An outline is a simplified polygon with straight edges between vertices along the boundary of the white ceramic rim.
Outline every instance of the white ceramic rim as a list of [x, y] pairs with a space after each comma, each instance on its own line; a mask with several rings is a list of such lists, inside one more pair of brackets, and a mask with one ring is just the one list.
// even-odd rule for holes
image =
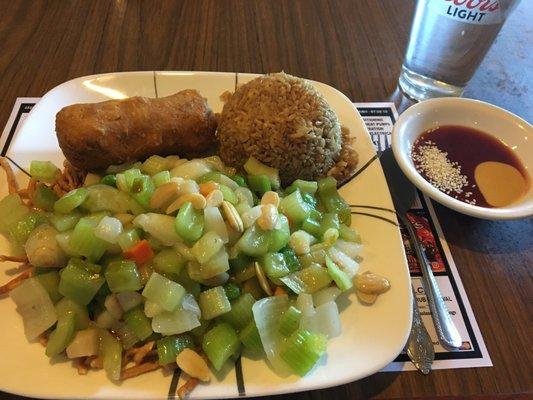
[[427, 108], [445, 105], [452, 105], [483, 108], [487, 108], [487, 112], [494, 112], [503, 114], [517, 123], [523, 124], [531, 128], [531, 124], [518, 116], [500, 107], [478, 100], [462, 98], [437, 98], [423, 101], [412, 106], [402, 113], [394, 125], [392, 135], [392, 148], [396, 160], [403, 172], [415, 186], [434, 200], [458, 212], [478, 218], [497, 220], [517, 219], [533, 216], [533, 206], [528, 206], [515, 210], [504, 207], [498, 208], [489, 208], [472, 205], [456, 199], [442, 192], [436, 188], [419, 174], [416, 170], [409, 153], [402, 151], [401, 146], [406, 137], [401, 133], [400, 128], [407, 120], [417, 113], [423, 114]]

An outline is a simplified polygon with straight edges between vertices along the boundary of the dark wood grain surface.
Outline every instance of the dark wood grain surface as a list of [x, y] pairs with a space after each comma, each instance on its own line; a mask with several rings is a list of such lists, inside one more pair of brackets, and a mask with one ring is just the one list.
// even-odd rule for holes
[[[91, 1], [38, 1], [10, 0], [0, 2], [0, 126], [5, 124], [17, 96], [41, 96], [55, 86], [71, 78], [94, 73], [136, 70], [195, 70], [265, 72], [281, 70], [335, 86], [355, 101], [382, 101], [393, 97], [408, 36], [414, 3], [408, 0], [310, 1]], [[509, 398], [533, 396], [532, 315], [533, 220], [493, 222], [470, 218], [439, 206], [437, 211], [494, 365], [489, 368], [433, 371], [428, 377], [416, 372], [380, 373], [354, 383], [329, 389], [285, 396], [292, 399], [317, 399], [395, 398], [457, 396], [499, 396]], [[499, 104], [531, 121], [533, 114], [531, 98], [533, 65], [530, 51], [533, 38], [531, 30], [532, 1], [523, 0], [467, 89], [466, 95]], [[18, 398], [0, 392], [0, 398]]]

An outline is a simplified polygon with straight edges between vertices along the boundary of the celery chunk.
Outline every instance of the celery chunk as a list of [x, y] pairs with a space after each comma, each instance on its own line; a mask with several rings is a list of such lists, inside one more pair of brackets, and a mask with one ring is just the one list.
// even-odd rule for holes
[[184, 288], [180, 284], [170, 280], [154, 271], [150, 277], [142, 293], [144, 297], [158, 304], [166, 311], [174, 311], [181, 303], [186, 292]]
[[244, 328], [253, 318], [252, 307], [256, 300], [250, 293], [245, 293], [237, 299], [231, 302], [231, 310], [220, 317], [225, 321], [229, 323], [237, 330]]
[[339, 228], [339, 218], [337, 214], [335, 213], [324, 213], [322, 219], [320, 229], [317, 238], [321, 239], [326, 231], [329, 229], [334, 229], [338, 230]]
[[56, 201], [54, 205], [54, 211], [60, 213], [67, 214], [82, 204], [86, 198], [89, 193], [87, 189], [83, 188], [78, 188], [72, 190]]
[[155, 186], [151, 178], [147, 175], [143, 175], [134, 179], [130, 191], [130, 195], [143, 207], [150, 210], [150, 199], [153, 194], [155, 190]]
[[290, 272], [288, 267], [287, 267], [284, 255], [280, 253], [267, 253], [262, 259], [261, 265], [262, 265], [265, 272], [270, 278], [280, 278], [289, 274]]
[[313, 208], [313, 207], [303, 200], [302, 196], [299, 190], [296, 191], [285, 197], [281, 200], [280, 204], [280, 208], [283, 213], [294, 223], [298, 224], [304, 221], [308, 216]]
[[10, 229], [10, 233], [11, 237], [16, 243], [23, 244], [27, 241], [30, 235], [35, 228], [40, 225], [47, 222], [47, 218], [45, 213], [34, 211], [32, 211], [21, 219], [12, 225]]
[[224, 242], [217, 233], [213, 231], [209, 231], [202, 236], [194, 245], [191, 251], [192, 253], [200, 264], [204, 264], [210, 259], [224, 246]]
[[288, 336], [292, 334], [299, 326], [302, 314], [300, 310], [293, 306], [290, 306], [288, 310], [281, 317], [279, 329], [281, 334]]
[[[58, 289], [59, 285], [59, 274], [56, 270], [43, 273], [39, 274], [35, 274], [35, 279], [37, 279], [41, 284], [47, 292], [49, 294], [50, 298], [54, 304], [58, 302], [63, 296], [59, 293]], [[47, 270], [49, 268], [42, 268]]]
[[101, 179], [100, 183], [108, 186], [115, 187], [117, 186], [116, 180], [117, 181], [116, 175], [112, 174], [108, 174], [110, 175], [106, 175]]
[[45, 352], [48, 357], [52, 357], [57, 355], [64, 351], [73, 339], [75, 331], [75, 317], [73, 313], [68, 313], [59, 317], [55, 330], [49, 336]]
[[30, 175], [34, 178], [40, 181], [48, 183], [52, 183], [57, 179], [60, 174], [59, 168], [49, 161], [39, 161], [33, 160], [30, 165]]
[[76, 259], [71, 259], [66, 267], [62, 271], [59, 284], [59, 292], [63, 295], [82, 305], [87, 305], [91, 301], [105, 281], [105, 280], [99, 273], [99, 268], [97, 270], [95, 265]]
[[123, 260], [124, 261], [115, 261], [110, 263], [106, 269], [105, 274], [105, 278], [112, 293], [116, 293], [132, 291], [136, 291], [142, 288], [139, 272], [138, 271], [135, 262]]
[[339, 232], [340, 238], [347, 241], [361, 244], [362, 243], [361, 238], [358, 232], [357, 233], [354, 229], [347, 226], [343, 224], [340, 224], [339, 228]]
[[299, 179], [296, 179], [290, 186], [285, 189], [285, 193], [289, 194], [293, 192], [298, 189], [299, 189], [301, 193], [307, 193], [311, 195], [313, 195], [317, 192], [318, 185], [316, 181], [307, 181]]
[[182, 205], [175, 220], [175, 229], [177, 234], [182, 238], [188, 241], [193, 242], [199, 239], [202, 235], [204, 223], [203, 222], [203, 216], [199, 212], [195, 210], [190, 202], [186, 202], [186, 203]]
[[76, 213], [70, 213], [68, 214], [52, 214], [49, 219], [52, 225], [60, 232], [64, 232], [74, 228], [78, 222], [80, 218], [80, 214]]
[[122, 359], [122, 347], [118, 339], [117, 339], [110, 333], [106, 330], [100, 329], [101, 339], [99, 349], [99, 356], [103, 361], [103, 366], [108, 378], [115, 381], [120, 380]]
[[236, 245], [241, 251], [247, 255], [252, 256], [260, 256], [265, 254], [268, 252], [270, 245], [270, 232], [263, 231], [255, 225], [253, 225], [245, 231], [239, 240]]
[[183, 334], [181, 335], [174, 335], [165, 337], [157, 341], [157, 350], [159, 362], [160, 365], [164, 365], [176, 362], [176, 357], [183, 349], [188, 348], [194, 349], [195, 345], [193, 338], [188, 334]]
[[217, 325], [207, 332], [204, 336], [202, 344], [202, 348], [217, 371], [221, 369], [225, 362], [232, 356], [236, 355], [239, 350], [240, 342], [236, 332], [228, 323], [222, 323]]
[[8, 232], [12, 225], [22, 219], [25, 215], [29, 213], [29, 208], [23, 204], [21, 199], [18, 194], [11, 194], [0, 200], [0, 231]]
[[107, 247], [107, 243], [95, 235], [95, 230], [98, 224], [97, 219], [90, 217], [82, 217], [77, 223], [72, 232], [69, 240], [69, 244], [72, 250], [94, 262], [100, 259], [105, 252]]
[[308, 233], [316, 237], [320, 237], [322, 217], [322, 213], [316, 210], [311, 210], [310, 214], [303, 221], [301, 227], [304, 230]]
[[281, 251], [279, 252], [283, 254], [285, 261], [286, 265], [290, 272], [295, 272], [299, 270], [301, 268], [300, 261], [296, 255], [296, 254], [293, 249], [288, 246], [287, 246], [280, 250]]
[[225, 185], [221, 184], [219, 184], [219, 189], [223, 194], [223, 199], [227, 201], [234, 205], [238, 204], [238, 199], [236, 195], [233, 190], [229, 187]]
[[283, 214], [279, 214], [278, 219], [279, 228], [269, 231], [269, 247], [268, 251], [273, 253], [279, 251], [287, 245], [289, 241], [290, 237], [290, 229], [287, 217]]
[[349, 226], [351, 222], [351, 211], [349, 206], [346, 202], [340, 195], [337, 190], [337, 181], [331, 177], [327, 177], [318, 181], [318, 193], [321, 203], [327, 212], [338, 214], [340, 222], [341, 222]]
[[272, 189], [271, 183], [269, 179], [266, 175], [249, 175], [248, 180], [249, 186], [252, 191], [260, 195], [262, 195]]
[[352, 281], [347, 274], [340, 269], [327, 255], [325, 259], [326, 260], [326, 264], [329, 274], [336, 284], [341, 291], [345, 291], [350, 289], [353, 285]]
[[64, 296], [55, 306], [56, 312], [58, 317], [64, 315], [69, 314], [73, 314], [75, 318], [75, 329], [80, 330], [88, 328], [90, 321], [88, 313], [87, 308]]
[[279, 171], [262, 163], [258, 160], [253, 157], [249, 157], [249, 158], [243, 167], [246, 172], [250, 175], [265, 175], [269, 180], [271, 184], [274, 189], [279, 189], [280, 185]]
[[152, 181], [153, 181], [156, 188], [170, 181], [170, 172], [166, 170], [159, 172], [152, 176]]
[[183, 256], [173, 249], [164, 249], [154, 256], [153, 260], [152, 260], [155, 268], [158, 272], [168, 274], [179, 274], [185, 265], [187, 261]]
[[31, 196], [32, 203], [38, 208], [42, 209], [46, 211], [52, 211], [55, 203], [59, 198], [53, 190], [47, 186], [43, 185], [37, 185], [34, 191]]
[[124, 230], [121, 234], [118, 235], [117, 242], [122, 250], [126, 251], [132, 247], [139, 242], [140, 242], [140, 238], [138, 230], [134, 228], [130, 229], [128, 229]]
[[311, 333], [306, 330], [297, 330], [288, 338], [281, 351], [280, 356], [296, 374], [303, 376], [310, 371], [324, 353], [325, 353], [327, 344], [327, 339], [325, 335]]
[[281, 278], [281, 281], [292, 290], [295, 294], [306, 293], [311, 294], [327, 286], [331, 283], [332, 279], [329, 274], [327, 269], [317, 264], [312, 264], [306, 268]]
[[202, 314], [202, 318], [208, 320], [212, 319], [228, 312], [231, 310], [231, 305], [229, 302], [223, 287], [218, 286], [200, 293], [198, 301]]
[[140, 340], [144, 340], [150, 336], [153, 332], [150, 320], [144, 313], [140, 307], [137, 307], [124, 314], [124, 320], [129, 327], [137, 337]]
[[239, 333], [239, 340], [243, 343], [244, 347], [251, 351], [252, 353], [257, 354], [263, 352], [263, 348], [258, 330], [256, 324], [252, 319]]

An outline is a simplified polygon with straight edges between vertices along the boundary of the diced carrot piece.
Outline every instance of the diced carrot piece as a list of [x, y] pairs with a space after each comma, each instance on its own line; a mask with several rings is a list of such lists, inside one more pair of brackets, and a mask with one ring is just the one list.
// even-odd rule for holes
[[139, 265], [144, 264], [153, 258], [154, 254], [149, 242], [146, 240], [142, 240], [137, 243], [123, 253], [124, 258], [128, 259], [133, 260]]

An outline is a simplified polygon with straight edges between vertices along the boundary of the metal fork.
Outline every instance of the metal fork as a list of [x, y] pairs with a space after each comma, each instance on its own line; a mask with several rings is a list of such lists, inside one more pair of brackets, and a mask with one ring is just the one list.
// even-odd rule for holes
[[417, 369], [421, 371], [425, 375], [429, 374], [435, 356], [434, 347], [428, 332], [424, 325], [419, 311], [415, 293], [413, 289], [413, 315], [411, 331], [407, 344], [407, 354]]

